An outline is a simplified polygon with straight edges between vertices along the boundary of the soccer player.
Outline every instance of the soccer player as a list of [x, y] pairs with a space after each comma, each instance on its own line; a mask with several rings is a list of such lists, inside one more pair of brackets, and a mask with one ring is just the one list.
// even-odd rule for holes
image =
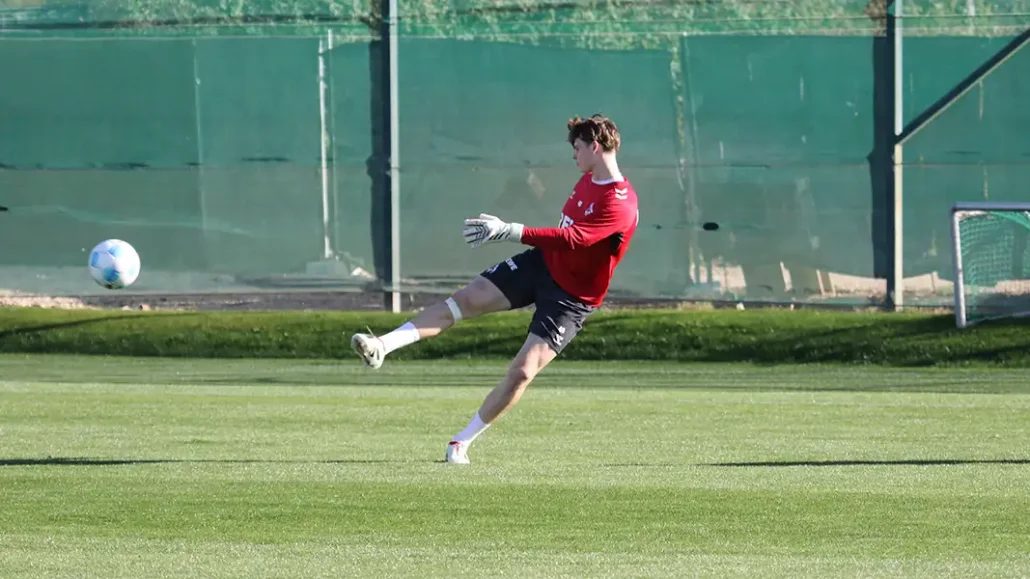
[[583, 174], [563, 207], [558, 227], [538, 228], [507, 222], [487, 214], [465, 220], [463, 236], [474, 249], [486, 243], [507, 241], [531, 247], [487, 269], [461, 289], [425, 310], [403, 325], [381, 337], [355, 333], [350, 342], [367, 366], [379, 369], [388, 353], [423, 339], [434, 337], [458, 322], [491, 313], [536, 305], [526, 340], [498, 385], [489, 393], [467, 427], [453, 437], [444, 456], [449, 463], [469, 464], [468, 446], [494, 422], [516, 404], [531, 381], [570, 343], [582, 326], [585, 319], [603, 303], [615, 268], [625, 255], [638, 224], [637, 194], [617, 165], [616, 154], [621, 144], [617, 125], [601, 114], [586, 118], [575, 117], [567, 123], [568, 137], [577, 167]]

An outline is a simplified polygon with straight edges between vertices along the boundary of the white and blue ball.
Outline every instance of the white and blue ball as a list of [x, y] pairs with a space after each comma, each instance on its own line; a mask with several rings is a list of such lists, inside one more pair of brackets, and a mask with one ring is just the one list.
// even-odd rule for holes
[[100, 285], [108, 289], [121, 289], [132, 285], [139, 276], [141, 263], [138, 253], [129, 243], [116, 239], [110, 239], [97, 244], [90, 253], [88, 265], [91, 277]]

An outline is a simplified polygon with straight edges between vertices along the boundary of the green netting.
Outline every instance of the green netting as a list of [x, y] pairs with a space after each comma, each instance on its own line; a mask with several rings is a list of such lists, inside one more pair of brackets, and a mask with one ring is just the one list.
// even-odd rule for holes
[[[1030, 66], [1030, 52], [1023, 50], [1015, 54], [1003, 65], [959, 99], [907, 143], [904, 152], [904, 213], [905, 273], [910, 279], [912, 299], [924, 304], [951, 305], [950, 284], [937, 284], [936, 279], [953, 280], [949, 225], [943, 217], [944, 209], [957, 202], [987, 201], [1030, 202], [1030, 190], [1026, 187], [1030, 174], [1026, 160], [1030, 155], [1030, 143], [1019, 134], [1030, 122], [1030, 113], [1021, 95], [1030, 94], [1030, 76], [1024, 73]], [[973, 70], [1012, 39], [1004, 38], [917, 38], [905, 43], [911, 76], [906, 88], [906, 116], [914, 119], [930, 99], [947, 91], [964, 71]], [[949, 65], [942, 55], [948, 55]]]
[[[399, 0], [401, 33], [410, 36], [490, 39], [532, 44], [555, 43], [597, 48], [644, 48], [659, 45], [664, 34], [776, 34], [869, 35], [882, 33], [883, 0], [705, 0], [685, 2], [676, 0], [639, 2], [616, 0]], [[383, 1], [377, 0], [263, 0], [230, 3], [207, 0], [0, 0], [0, 29], [74, 29], [82, 32], [98, 28], [126, 33], [254, 34], [268, 34], [271, 26], [277, 34], [290, 34], [292, 28], [314, 25], [332, 25], [358, 35], [363, 27], [377, 35], [381, 25]], [[904, 10], [910, 35], [1004, 35], [1018, 32], [1030, 22], [1029, 0], [905, 0]]]
[[959, 248], [961, 252], [963, 268], [963, 284], [967, 324], [988, 319], [1030, 313], [1030, 223], [1030, 211], [970, 211], [960, 214], [959, 229]]
[[[888, 233], [882, 228], [869, 228], [875, 201], [867, 159], [871, 150], [874, 112], [872, 79], [874, 75], [870, 39], [796, 36], [701, 36], [682, 38], [686, 133], [690, 147], [686, 170], [697, 221], [714, 221], [724, 226], [718, 231], [696, 234], [704, 277], [748, 298], [782, 298], [786, 291], [781, 268], [791, 276], [793, 292], [802, 300], [831, 293], [812, 273], [819, 270], [871, 279], [884, 275], [875, 269], [876, 251], [882, 251]], [[675, 239], [666, 228], [666, 239]]]
[[[891, 234], [884, 176], [891, 153], [881, 145], [891, 124], [882, 60], [889, 55], [882, 8], [865, 0], [760, 0], [656, 1], [400, 0], [401, 271], [407, 287], [445, 291], [512, 249], [497, 246], [470, 253], [457, 234], [462, 216], [485, 210], [532, 224], [551, 224], [576, 175], [563, 134], [567, 117], [603, 111], [617, 120], [624, 134], [623, 164], [643, 198], [639, 238], [616, 278], [615, 293], [647, 297], [725, 297], [882, 302]], [[13, 210], [0, 230], [0, 253], [0, 287], [69, 294], [93, 289], [81, 270], [82, 250], [106, 236], [131, 239], [145, 259], [139, 290], [187, 291], [314, 283], [314, 273], [324, 271], [325, 245], [341, 264], [328, 287], [359, 285], [386, 274], [388, 232], [385, 226], [386, 113], [381, 2], [293, 0], [230, 3], [189, 0], [99, 0], [92, 2], [0, 0], [0, 195]], [[947, 278], [946, 222], [937, 208], [981, 195], [1021, 201], [1026, 169], [1026, 55], [1018, 54], [910, 142], [905, 156], [905, 274]], [[1030, 1], [907, 0], [905, 5], [905, 118], [915, 117], [1029, 23]], [[320, 110], [318, 49], [331, 35], [334, 48], [325, 53], [325, 108]], [[329, 186], [323, 201], [320, 145], [325, 141]], [[722, 223], [719, 233], [703, 232], [696, 226], [705, 219]], [[926, 301], [948, 302], [931, 286]]]
[[306, 261], [316, 261], [322, 248], [320, 154], [321, 123], [317, 89], [318, 43], [315, 39], [286, 38], [273, 40], [212, 38], [196, 41], [196, 104], [201, 155], [199, 188], [209, 269], [256, 277], [273, 272], [293, 273], [303, 271]]
[[512, 247], [492, 246], [470, 252], [460, 236], [462, 218], [487, 211], [535, 226], [557, 226], [560, 210], [578, 177], [565, 136], [566, 122], [571, 116], [602, 112], [617, 120], [623, 134], [624, 152], [620, 163], [647, 201], [638, 246], [641, 259], [627, 261], [627, 270], [619, 272], [624, 287], [646, 292], [654, 291], [655, 276], [684, 262], [676, 256], [684, 248], [665, 244], [654, 228], [668, 223], [659, 208], [667, 208], [676, 224], [676, 205], [683, 202], [677, 172], [676, 109], [667, 53], [652, 51], [602, 52], [469, 41], [405, 39], [399, 47], [405, 56], [400, 81], [407, 89], [400, 98], [402, 177], [401, 221], [402, 267], [406, 278], [468, 278], [512, 251]]
[[201, 238], [200, 201], [196, 194], [198, 157], [192, 79], [193, 62], [190, 42], [135, 42], [124, 40], [103, 42], [0, 40], [0, 66], [5, 82], [0, 94], [0, 164], [0, 193], [12, 212], [4, 217], [0, 238], [6, 250], [0, 252], [0, 264], [45, 267], [85, 263], [86, 252], [98, 241], [119, 235], [136, 243], [148, 261], [165, 267], [202, 268], [206, 262]]
[[12, 244], [24, 244], [26, 250], [0, 254], [1, 262], [20, 265], [70, 265], [81, 259], [81, 249], [102, 238], [116, 236], [132, 240], [152, 270], [207, 270], [239, 274], [295, 271], [320, 251], [319, 111], [316, 86], [317, 41], [300, 39], [169, 40], [151, 41], [116, 39], [108, 41], [57, 40], [45, 42], [18, 40], [0, 42], [0, 58], [12, 87], [0, 94], [0, 101], [10, 117], [4, 139], [0, 139], [0, 157], [9, 170], [0, 172], [0, 182], [13, 217], [2, 230]]

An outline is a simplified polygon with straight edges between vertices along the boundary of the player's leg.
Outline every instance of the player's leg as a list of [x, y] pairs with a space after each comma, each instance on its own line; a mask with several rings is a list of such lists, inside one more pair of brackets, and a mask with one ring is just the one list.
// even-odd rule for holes
[[370, 367], [377, 368], [382, 365], [384, 357], [391, 352], [423, 339], [434, 337], [463, 319], [470, 319], [490, 313], [510, 309], [510, 303], [497, 286], [483, 276], [477, 276], [469, 284], [455, 292], [449, 297], [426, 308], [413, 318], [394, 330], [380, 337], [367, 334], [355, 334], [351, 340], [352, 346]]
[[491, 313], [522, 307], [531, 303], [532, 293], [526, 294], [532, 287], [524, 274], [528, 268], [518, 268], [527, 258], [528, 251], [506, 260], [492, 267], [473, 279], [470, 283], [447, 298], [428, 307], [412, 319], [390, 332], [380, 337], [368, 334], [355, 334], [351, 339], [352, 346], [369, 367], [376, 368], [381, 366], [386, 355], [393, 351], [424, 339], [434, 337], [464, 319], [470, 319]]
[[539, 372], [551, 362], [558, 354], [546, 339], [530, 333], [519, 352], [510, 364], [506, 374], [486, 397], [480, 408], [465, 429], [458, 433], [449, 444], [445, 458], [447, 462], [463, 464], [470, 463], [467, 456], [468, 446], [494, 422], [516, 404], [525, 390]]
[[445, 459], [449, 462], [465, 464], [469, 462], [467, 455], [469, 445], [495, 421], [515, 406], [531, 382], [550, 362], [554, 360], [581, 329], [584, 321], [595, 309], [579, 302], [554, 286], [556, 291], [543, 293], [538, 300], [537, 309], [529, 328], [529, 333], [524, 344], [510, 365], [504, 377], [487, 396], [476, 414], [465, 429], [458, 433], [449, 444]]

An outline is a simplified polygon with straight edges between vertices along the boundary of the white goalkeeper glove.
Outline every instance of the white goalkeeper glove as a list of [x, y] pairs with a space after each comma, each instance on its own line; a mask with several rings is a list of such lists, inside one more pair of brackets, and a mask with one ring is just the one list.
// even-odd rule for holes
[[504, 241], [521, 242], [524, 225], [519, 223], [507, 223], [496, 217], [488, 214], [480, 214], [479, 218], [473, 218], [465, 219], [463, 234], [466, 242], [475, 248], [485, 243]]

